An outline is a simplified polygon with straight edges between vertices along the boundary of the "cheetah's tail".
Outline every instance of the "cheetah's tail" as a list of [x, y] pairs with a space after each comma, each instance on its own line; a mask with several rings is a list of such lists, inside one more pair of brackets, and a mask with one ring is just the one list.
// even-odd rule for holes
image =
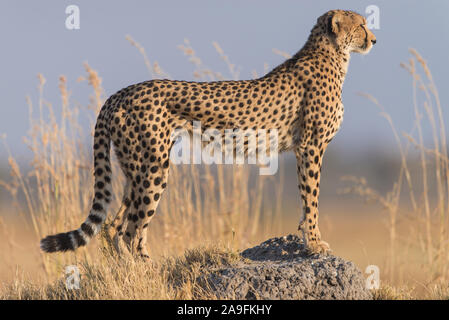
[[53, 252], [74, 250], [87, 244], [101, 229], [102, 224], [106, 220], [107, 212], [107, 207], [111, 200], [111, 176], [110, 153], [110, 136], [108, 128], [105, 127], [105, 114], [107, 102], [100, 112], [96, 123], [94, 141], [94, 177], [95, 181], [94, 190], [94, 195], [92, 207], [87, 218], [78, 229], [64, 233], [60, 233], [55, 235], [50, 235], [44, 238], [40, 242], [40, 248], [45, 252]]

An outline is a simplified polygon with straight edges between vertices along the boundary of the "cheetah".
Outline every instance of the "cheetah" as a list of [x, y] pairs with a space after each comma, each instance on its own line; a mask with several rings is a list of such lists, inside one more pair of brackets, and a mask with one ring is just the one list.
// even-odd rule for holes
[[187, 126], [189, 122], [200, 121], [204, 128], [227, 129], [278, 129], [278, 152], [293, 151], [297, 159], [298, 186], [300, 191], [303, 212], [298, 228], [302, 233], [305, 246], [311, 254], [326, 253], [331, 247], [322, 240], [318, 225], [318, 201], [323, 154], [340, 127], [343, 118], [342, 87], [347, 71], [351, 52], [368, 53], [376, 42], [376, 37], [368, 28], [365, 18], [353, 11], [331, 10], [318, 18], [303, 48], [290, 58], [265, 75], [257, 79], [237, 81], [194, 82], [165, 80], [152, 80], [132, 85], [121, 90], [109, 97], [99, 112], [95, 128], [93, 149], [94, 157], [94, 195], [91, 209], [87, 218], [77, 230], [48, 236], [41, 240], [41, 249], [46, 252], [68, 251], [86, 245], [100, 230], [106, 219], [108, 205], [111, 201], [111, 175], [110, 152], [112, 140], [115, 153], [126, 178], [122, 204], [111, 225], [114, 229], [114, 243], [122, 243], [128, 252], [135, 256], [149, 258], [146, 243], [146, 229], [156, 210], [162, 194], [167, 185], [170, 152], [173, 142], [170, 136], [175, 129]]

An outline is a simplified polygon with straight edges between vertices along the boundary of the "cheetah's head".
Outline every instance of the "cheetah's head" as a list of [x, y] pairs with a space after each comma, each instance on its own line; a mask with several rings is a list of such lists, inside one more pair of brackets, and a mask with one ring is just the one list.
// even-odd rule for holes
[[376, 42], [376, 36], [368, 29], [365, 17], [353, 11], [333, 10], [328, 12], [319, 18], [318, 19], [317, 23], [330, 39], [333, 44], [344, 51], [353, 52], [357, 52], [363, 54], [367, 54]]

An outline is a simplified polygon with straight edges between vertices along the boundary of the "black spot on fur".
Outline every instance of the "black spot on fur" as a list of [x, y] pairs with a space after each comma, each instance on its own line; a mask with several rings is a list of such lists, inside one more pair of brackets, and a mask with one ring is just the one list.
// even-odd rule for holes
[[92, 237], [94, 235], [94, 231], [91, 226], [85, 223], [84, 222], [81, 226], [81, 229], [87, 236]]

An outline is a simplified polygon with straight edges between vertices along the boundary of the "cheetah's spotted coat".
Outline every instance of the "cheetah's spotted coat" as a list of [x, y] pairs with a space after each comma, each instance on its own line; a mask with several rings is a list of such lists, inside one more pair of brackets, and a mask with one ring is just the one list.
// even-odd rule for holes
[[298, 179], [304, 215], [299, 227], [303, 231], [305, 243], [311, 252], [320, 253], [329, 249], [328, 243], [322, 241], [318, 226], [318, 203], [320, 176], [323, 155], [327, 146], [339, 129], [343, 115], [343, 105], [341, 101], [342, 86], [348, 67], [350, 52], [368, 53], [377, 39], [367, 27], [365, 18], [352, 11], [332, 10], [319, 17], [304, 47], [290, 59], [259, 79], [240, 81], [196, 82], [161, 80], [151, 80], [124, 88], [109, 98], [99, 113], [95, 130], [94, 145], [95, 191], [92, 208], [86, 221], [76, 230], [46, 237], [41, 242], [41, 248], [47, 252], [74, 250], [86, 244], [100, 229], [106, 218], [106, 209], [111, 199], [111, 180], [110, 153], [111, 141], [127, 180], [122, 205], [113, 223], [116, 229], [115, 240], [124, 244], [134, 254], [147, 257], [146, 242], [146, 228], [156, 209], [167, 183], [171, 142], [170, 135], [176, 128], [181, 127], [194, 120], [201, 121], [203, 128], [214, 128], [221, 130], [230, 128], [249, 129], [278, 129], [279, 152], [293, 150], [297, 158]]

